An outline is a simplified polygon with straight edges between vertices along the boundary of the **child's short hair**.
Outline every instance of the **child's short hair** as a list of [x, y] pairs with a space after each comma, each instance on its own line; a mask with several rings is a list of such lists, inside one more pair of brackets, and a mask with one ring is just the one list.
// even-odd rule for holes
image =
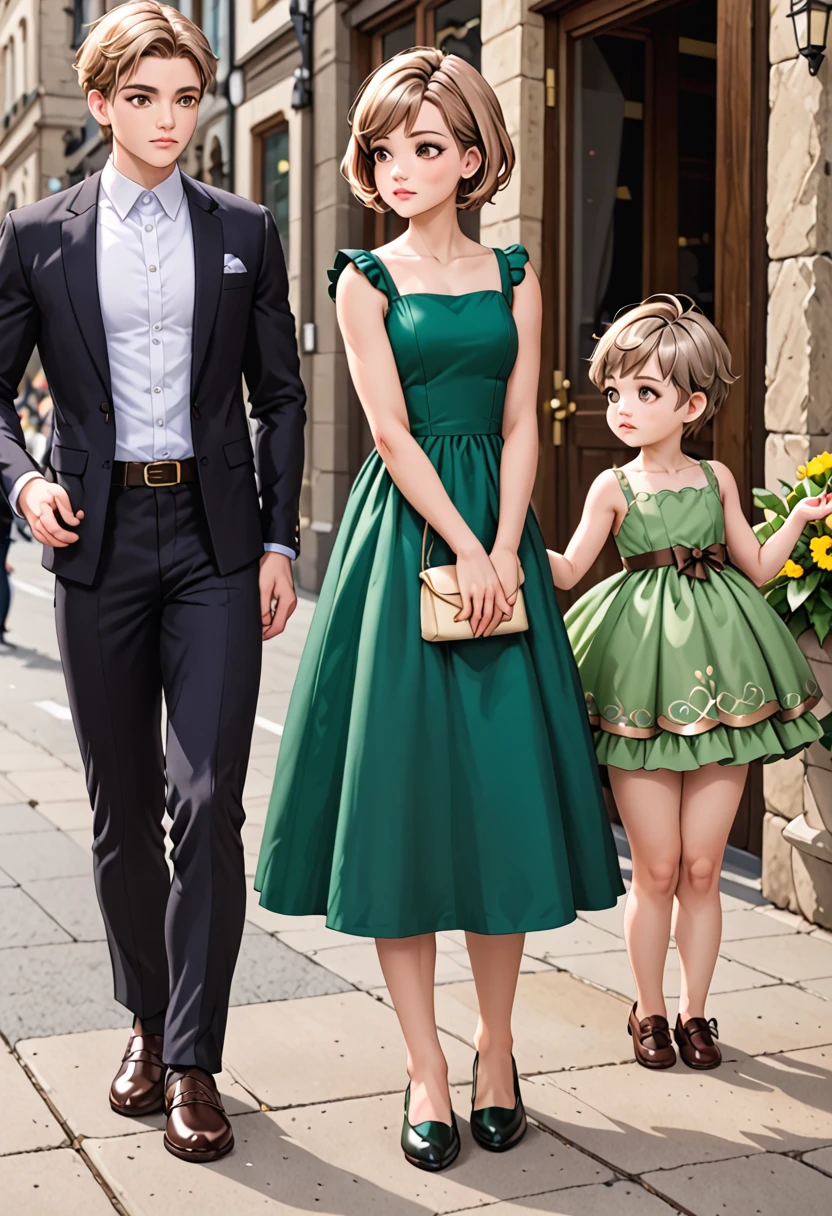
[[465, 150], [477, 146], [483, 162], [471, 178], [460, 181], [456, 206], [461, 210], [475, 210], [489, 202], [497, 191], [507, 185], [515, 163], [515, 154], [497, 97], [482, 75], [463, 58], [425, 47], [400, 52], [375, 70], [364, 82], [348, 115], [351, 135], [340, 169], [359, 201], [379, 212], [388, 210], [376, 190], [372, 148], [373, 141], [383, 138], [403, 123], [408, 136], [413, 129], [422, 103], [428, 101], [437, 107], [458, 144]]
[[679, 408], [698, 390], [707, 396], [707, 405], [703, 413], [685, 427], [684, 436], [693, 435], [724, 405], [731, 385], [738, 378], [731, 372], [731, 357], [726, 343], [716, 328], [688, 296], [654, 295], [617, 318], [600, 339], [591, 357], [589, 375], [593, 384], [602, 391], [609, 376], [629, 376], [638, 374], [654, 354], [663, 378], [670, 378], [680, 392]]
[[[73, 66], [77, 72], [80, 85], [86, 95], [95, 90], [99, 91], [110, 101], [117, 92], [121, 81], [132, 76], [142, 56], [166, 59], [189, 58], [199, 74], [202, 96], [216, 77], [217, 60], [206, 37], [196, 25], [174, 8], [151, 0], [131, 0], [114, 8], [92, 23], [89, 33], [77, 52]], [[110, 133], [110, 127], [101, 127], [105, 133]]]

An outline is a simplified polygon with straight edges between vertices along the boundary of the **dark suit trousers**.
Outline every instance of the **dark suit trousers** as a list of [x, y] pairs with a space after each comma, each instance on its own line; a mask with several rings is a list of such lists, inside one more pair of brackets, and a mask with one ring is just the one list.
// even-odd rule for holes
[[[57, 630], [72, 714], [84, 762], [94, 818], [94, 874], [113, 964], [116, 999], [138, 1017], [158, 1022], [163, 1014], [165, 1062], [219, 1072], [232, 976], [243, 932], [246, 897], [241, 829], [244, 819], [242, 800], [260, 676], [261, 636], [257, 561], [225, 577], [217, 574], [197, 485], [162, 488], [112, 488], [100, 566], [92, 587], [59, 578], [56, 591]], [[165, 858], [164, 806], [172, 819], [172, 881]], [[168, 715], [166, 748], [161, 741], [161, 705], [163, 692]]]

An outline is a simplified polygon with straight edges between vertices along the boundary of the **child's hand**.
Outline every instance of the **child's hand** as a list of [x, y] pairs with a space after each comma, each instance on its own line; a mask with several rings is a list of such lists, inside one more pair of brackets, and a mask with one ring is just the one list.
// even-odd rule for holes
[[823, 519], [832, 515], [832, 494], [826, 493], [813, 498], [801, 500], [794, 509], [793, 513], [806, 522]]

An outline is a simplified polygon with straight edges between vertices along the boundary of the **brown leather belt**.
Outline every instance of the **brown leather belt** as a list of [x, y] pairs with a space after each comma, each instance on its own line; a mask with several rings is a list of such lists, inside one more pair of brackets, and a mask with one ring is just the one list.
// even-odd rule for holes
[[710, 570], [721, 573], [724, 569], [728, 559], [726, 546], [721, 543], [714, 543], [702, 548], [697, 547], [689, 548], [680, 545], [622, 558], [622, 565], [627, 573], [655, 569], [667, 566], [675, 566], [679, 574], [700, 580], [708, 580]]
[[152, 488], [161, 488], [196, 481], [198, 477], [196, 457], [191, 457], [181, 460], [164, 460], [146, 463], [135, 461], [126, 462], [114, 460], [112, 481], [114, 485], [131, 487], [144, 486]]

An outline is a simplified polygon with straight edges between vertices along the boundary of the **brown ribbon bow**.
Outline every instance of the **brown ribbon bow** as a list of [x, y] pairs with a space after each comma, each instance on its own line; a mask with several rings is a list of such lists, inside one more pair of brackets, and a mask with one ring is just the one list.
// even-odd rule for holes
[[721, 543], [714, 543], [704, 548], [689, 548], [679, 545], [671, 547], [679, 575], [683, 575], [700, 580], [707, 581], [709, 577], [709, 569], [721, 574], [725, 567], [727, 556], [726, 547]]

